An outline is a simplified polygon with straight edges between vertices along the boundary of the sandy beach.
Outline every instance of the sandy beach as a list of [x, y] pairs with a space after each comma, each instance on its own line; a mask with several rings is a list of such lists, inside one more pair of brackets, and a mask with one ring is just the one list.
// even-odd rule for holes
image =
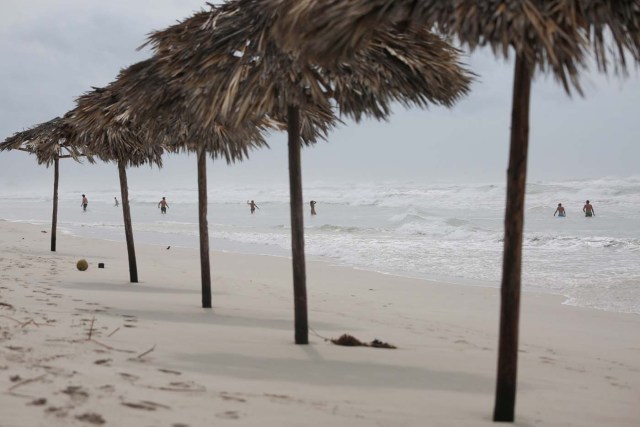
[[[111, 426], [417, 426], [492, 426], [499, 302], [498, 289], [453, 285], [379, 274], [313, 261], [308, 263], [308, 287], [311, 345], [297, 347], [293, 342], [293, 310], [290, 261], [279, 257], [212, 252], [213, 310], [200, 309], [200, 275], [197, 250], [137, 244], [139, 284], [129, 284], [125, 244], [58, 234], [58, 253], [49, 252], [49, 228], [0, 220], [0, 426], [106, 425]], [[523, 295], [516, 426], [637, 426], [640, 418], [640, 316], [566, 306], [560, 296], [529, 293]], [[333, 346], [323, 338], [336, 338], [347, 332], [366, 342], [377, 339], [397, 345], [397, 350]], [[90, 263], [87, 271], [78, 271], [74, 264], [83, 257]]]

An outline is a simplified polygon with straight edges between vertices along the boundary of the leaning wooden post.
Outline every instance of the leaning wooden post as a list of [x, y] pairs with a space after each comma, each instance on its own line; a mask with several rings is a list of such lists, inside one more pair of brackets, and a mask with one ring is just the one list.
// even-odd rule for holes
[[59, 172], [59, 159], [57, 156], [54, 161], [54, 178], [53, 201], [52, 223], [51, 236], [51, 251], [56, 251], [56, 238], [57, 222], [58, 200], [58, 194]]
[[206, 151], [202, 148], [197, 149], [198, 165], [198, 191], [200, 250], [201, 277], [202, 297], [202, 308], [212, 308], [212, 303], [211, 281], [210, 266], [209, 241], [207, 213], [207, 205], [208, 201], [207, 192], [206, 159]]
[[295, 344], [308, 344], [308, 328], [306, 282], [306, 269], [305, 265], [303, 211], [301, 169], [300, 113], [298, 107], [288, 106], [288, 147], [290, 194], [290, 205], [291, 227], [294, 300], [295, 336]]
[[121, 191], [121, 199], [123, 212], [125, 232], [128, 255], [130, 276], [130, 280], [133, 284], [138, 282], [137, 265], [136, 260], [131, 217], [128, 193], [128, 187], [126, 171], [126, 166], [124, 162], [118, 160], [118, 167]]
[[532, 67], [522, 55], [518, 55], [516, 59], [512, 106], [512, 119], [509, 164], [507, 175], [507, 198], [506, 203], [502, 282], [501, 287], [501, 302], [496, 397], [494, 411], [494, 421], [514, 422], [517, 376], [518, 342], [523, 232], [529, 125], [529, 111]]

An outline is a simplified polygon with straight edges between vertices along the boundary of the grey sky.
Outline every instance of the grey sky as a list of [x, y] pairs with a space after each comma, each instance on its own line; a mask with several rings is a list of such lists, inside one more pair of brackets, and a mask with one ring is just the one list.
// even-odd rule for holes
[[[0, 0], [0, 138], [63, 114], [73, 107], [74, 98], [94, 86], [102, 86], [113, 80], [120, 68], [147, 57], [150, 53], [135, 51], [150, 31], [163, 28], [205, 6], [203, 0], [113, 0], [108, 2], [93, 0]], [[331, 134], [329, 142], [303, 151], [304, 181], [365, 180], [410, 180], [418, 182], [503, 182], [505, 175], [508, 147], [512, 77], [512, 64], [498, 59], [485, 49], [467, 58], [470, 66], [480, 76], [469, 96], [452, 109], [406, 110], [398, 106], [389, 122], [366, 121], [360, 124], [348, 123]], [[640, 142], [639, 98], [640, 82], [637, 71], [633, 70], [630, 77], [623, 80], [590, 72], [582, 77], [587, 98], [568, 97], [551, 77], [537, 76], [533, 88], [529, 173], [529, 181], [639, 174]], [[274, 134], [269, 139], [272, 149], [254, 153], [248, 162], [228, 167], [220, 161], [210, 167], [210, 177], [218, 182], [287, 182], [286, 134]], [[130, 173], [131, 185], [168, 187], [172, 184], [195, 187], [195, 157], [182, 155], [168, 158], [162, 171], [144, 168]], [[19, 188], [50, 183], [51, 171], [38, 167], [34, 159], [23, 153], [1, 153], [0, 158], [0, 179], [4, 186]], [[63, 164], [62, 183], [117, 188], [117, 172], [113, 165], [77, 165], [69, 161]]]

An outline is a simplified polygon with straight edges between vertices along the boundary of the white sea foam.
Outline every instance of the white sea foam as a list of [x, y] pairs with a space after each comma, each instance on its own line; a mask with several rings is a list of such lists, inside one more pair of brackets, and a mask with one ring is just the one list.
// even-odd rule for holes
[[[317, 216], [310, 216], [305, 204], [306, 250], [309, 255], [330, 257], [345, 264], [383, 272], [495, 286], [499, 285], [502, 259], [505, 186], [501, 184], [344, 183], [340, 184], [315, 183], [304, 188], [306, 200], [317, 200]], [[640, 313], [640, 177], [609, 178], [530, 184], [527, 188], [523, 275], [524, 288], [567, 295], [571, 304], [610, 310]], [[213, 247], [220, 249], [230, 248], [259, 253], [287, 254], [290, 248], [289, 191], [286, 187], [217, 185], [209, 190], [209, 224]], [[195, 188], [129, 189], [136, 241], [197, 247], [197, 192]], [[60, 192], [59, 226], [67, 232], [101, 238], [123, 240], [122, 210], [113, 206], [113, 196], [120, 198], [119, 189], [83, 189], [89, 198], [89, 210], [81, 212], [79, 191]], [[26, 221], [46, 226], [50, 222], [50, 189], [28, 193], [15, 193], [1, 189], [0, 218]], [[585, 219], [581, 208], [587, 198], [594, 204], [597, 217]], [[167, 215], [161, 215], [156, 203], [165, 195], [170, 207]], [[553, 212], [560, 201], [567, 210], [567, 218], [553, 218]], [[251, 216], [246, 200], [254, 199], [261, 209]]]

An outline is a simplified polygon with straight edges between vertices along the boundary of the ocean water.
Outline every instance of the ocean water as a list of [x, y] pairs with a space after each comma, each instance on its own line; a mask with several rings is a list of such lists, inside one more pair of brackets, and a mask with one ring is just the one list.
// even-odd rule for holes
[[[470, 285], [499, 286], [502, 260], [505, 184], [354, 183], [332, 184], [315, 182], [305, 186], [305, 242], [307, 255], [327, 258], [337, 263], [380, 272]], [[527, 187], [523, 273], [523, 286], [527, 290], [566, 295], [568, 304], [621, 312], [640, 313], [640, 177], [554, 182], [533, 182]], [[290, 234], [288, 188], [269, 186], [234, 186], [209, 184], [209, 219], [211, 247], [215, 249], [286, 256], [290, 253]], [[174, 188], [161, 193], [154, 189], [130, 189], [135, 242], [198, 248], [197, 188]], [[59, 206], [59, 227], [62, 232], [111, 240], [125, 240], [121, 209], [114, 207], [113, 196], [121, 197], [117, 188], [86, 191], [90, 207], [83, 213], [80, 204], [81, 194], [75, 191], [61, 191]], [[2, 189], [0, 193], [0, 219], [40, 224], [48, 231], [51, 217], [51, 189], [28, 193]], [[594, 206], [596, 217], [586, 219], [581, 209], [588, 198]], [[167, 215], [161, 215], [157, 203], [165, 195], [170, 206]], [[568, 210], [565, 218], [552, 217], [558, 202]], [[250, 215], [247, 199], [254, 199], [260, 208], [255, 215]], [[310, 216], [308, 200], [317, 200], [317, 216]]]

